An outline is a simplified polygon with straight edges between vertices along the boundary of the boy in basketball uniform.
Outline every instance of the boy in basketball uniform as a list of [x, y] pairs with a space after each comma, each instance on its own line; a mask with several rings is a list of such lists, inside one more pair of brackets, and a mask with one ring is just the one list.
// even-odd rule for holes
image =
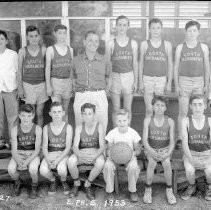
[[86, 190], [86, 194], [87, 198], [91, 200], [95, 199], [94, 193], [91, 188], [91, 185], [94, 180], [101, 172], [104, 166], [105, 161], [103, 153], [105, 149], [104, 140], [104, 128], [99, 122], [95, 120], [95, 112], [96, 106], [89, 103], [84, 103], [81, 108], [81, 113], [83, 121], [82, 124], [76, 127], [73, 149], [74, 154], [72, 154], [68, 160], [68, 168], [71, 175], [74, 181], [74, 187], [69, 197], [76, 197], [78, 194], [78, 189], [81, 183], [80, 184], [79, 176], [78, 165], [83, 164], [93, 164], [94, 166], [89, 175], [84, 185]]
[[175, 145], [174, 134], [174, 121], [170, 118], [163, 114], [167, 110], [166, 103], [166, 99], [162, 96], [155, 96], [152, 101], [152, 105], [154, 114], [152, 117], [146, 117], [144, 121], [143, 136], [143, 142], [147, 156], [148, 161], [147, 172], [146, 186], [144, 195], [143, 199], [144, 203], [152, 203], [152, 183], [154, 172], [157, 162], [161, 162], [164, 169], [164, 174], [166, 181], [166, 193], [167, 199], [169, 204], [176, 204], [176, 199], [173, 193], [172, 186], [172, 172], [170, 159]]
[[65, 114], [64, 110], [61, 103], [57, 102], [52, 102], [49, 113], [52, 118], [52, 122], [46, 125], [43, 129], [43, 142], [42, 149], [44, 157], [41, 163], [40, 169], [40, 173], [43, 177], [47, 178], [50, 182], [50, 187], [47, 194], [51, 195], [55, 194], [56, 190], [56, 180], [53, 174], [52, 169], [57, 170], [58, 174], [61, 178], [62, 185], [64, 194], [67, 195], [69, 192], [69, 187], [66, 182], [67, 172], [67, 161], [69, 153], [71, 148], [72, 142], [72, 127], [66, 122], [62, 120]]
[[192, 112], [192, 115], [183, 119], [182, 122], [182, 146], [184, 154], [183, 161], [184, 159], [184, 165], [187, 179], [189, 183], [189, 186], [181, 196], [182, 200], [187, 200], [196, 192], [195, 175], [195, 170], [197, 169], [204, 170], [206, 176], [207, 188], [205, 192], [205, 199], [211, 202], [211, 142], [210, 138], [211, 134], [211, 118], [207, 117], [204, 113], [207, 106], [206, 99], [203, 95], [193, 95], [190, 99], [190, 108]]
[[138, 83], [138, 46], [136, 41], [132, 39], [127, 36], [127, 32], [129, 28], [129, 19], [121, 14], [116, 20], [117, 36], [113, 39], [109, 41], [108, 46], [107, 52], [108, 56], [112, 63], [112, 74], [111, 97], [113, 107], [112, 116], [113, 123], [113, 127], [116, 127], [115, 122], [116, 122], [115, 118], [115, 114], [121, 107], [121, 92], [123, 95], [123, 106], [129, 113], [129, 124], [132, 118], [131, 109], [133, 97], [133, 93], [136, 92]]
[[200, 28], [200, 24], [196, 21], [193, 20], [186, 23], [185, 27], [186, 31], [186, 39], [184, 43], [178, 45], [176, 49], [175, 56], [174, 74], [175, 90], [178, 96], [179, 104], [178, 127], [179, 135], [178, 140], [182, 141], [181, 140], [181, 120], [187, 116], [189, 107], [189, 99], [192, 94], [203, 94], [207, 97], [209, 85], [210, 73], [209, 54], [209, 50], [207, 45], [198, 41], [199, 32]]
[[67, 32], [67, 27], [63, 25], [57, 25], [54, 29], [54, 34], [56, 38], [56, 42], [55, 45], [48, 47], [46, 53], [46, 65], [45, 74], [46, 78], [47, 92], [48, 96], [50, 96], [52, 100], [52, 102], [57, 101], [57, 102], [61, 102], [64, 108], [65, 114], [65, 121], [68, 122], [68, 108], [72, 90], [71, 69], [71, 63], [73, 56], [73, 49], [69, 46], [66, 44]]
[[172, 48], [171, 43], [167, 41], [162, 39], [161, 34], [162, 36], [162, 20], [154, 18], [149, 21], [149, 25], [150, 39], [142, 42], [140, 46], [140, 50], [139, 73], [139, 91], [144, 94], [144, 98], [146, 110], [146, 117], [150, 117], [153, 113], [152, 104], [153, 95], [163, 95], [171, 92], [171, 86], [173, 74]]
[[137, 156], [141, 153], [141, 148], [139, 142], [141, 138], [137, 132], [135, 130], [128, 126], [129, 124], [129, 112], [123, 109], [121, 109], [117, 112], [116, 113], [116, 118], [115, 116], [117, 127], [112, 130], [106, 135], [105, 140], [108, 142], [107, 153], [108, 156], [103, 169], [104, 179], [106, 183], [107, 200], [114, 200], [114, 194], [113, 196], [114, 186], [114, 176], [116, 168], [115, 164], [111, 158], [110, 155], [110, 150], [116, 143], [120, 142], [124, 142], [128, 144], [132, 149], [133, 150], [133, 154], [131, 160], [127, 163], [125, 165], [128, 178], [128, 189], [130, 193], [130, 199], [133, 203], [138, 201], [138, 196], [136, 186], [140, 171], [137, 160]]
[[42, 138], [42, 129], [37, 125], [33, 123], [33, 119], [35, 115], [34, 107], [30, 104], [25, 104], [20, 106], [19, 111], [19, 115], [20, 123], [14, 127], [11, 132], [12, 142], [12, 157], [9, 163], [8, 168], [8, 172], [11, 177], [15, 182], [14, 189], [14, 195], [18, 196], [20, 193], [20, 189], [22, 182], [19, 176], [18, 170], [24, 170], [28, 169], [31, 177], [32, 178], [30, 198], [36, 198], [37, 194], [38, 178], [38, 170], [40, 163], [40, 159], [39, 155]]
[[18, 94], [21, 99], [25, 100], [25, 103], [36, 105], [37, 124], [41, 127], [43, 126], [43, 112], [44, 104], [48, 99], [46, 90], [45, 75], [45, 58], [46, 48], [39, 45], [40, 35], [39, 29], [36, 26], [29, 25], [26, 30], [27, 40], [29, 44], [25, 47], [20, 49], [18, 54], [19, 58], [18, 79]]

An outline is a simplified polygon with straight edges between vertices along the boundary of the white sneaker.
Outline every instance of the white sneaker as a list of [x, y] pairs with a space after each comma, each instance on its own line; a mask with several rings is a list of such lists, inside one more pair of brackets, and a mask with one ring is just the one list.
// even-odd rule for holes
[[166, 188], [166, 194], [168, 203], [172, 205], [177, 203], [176, 198], [173, 193], [173, 192], [172, 188]]
[[152, 202], [152, 188], [151, 187], [147, 187], [146, 186], [145, 191], [143, 198], [143, 202], [149, 204], [153, 203]]

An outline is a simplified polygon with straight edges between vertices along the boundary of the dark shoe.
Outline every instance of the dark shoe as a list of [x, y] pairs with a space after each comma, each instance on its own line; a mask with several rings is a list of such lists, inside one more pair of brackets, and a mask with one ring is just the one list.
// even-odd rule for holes
[[52, 181], [49, 188], [48, 193], [50, 195], [52, 195], [56, 193], [56, 181]]
[[211, 201], [211, 185], [208, 185], [206, 190], [205, 193], [205, 200], [210, 201]]
[[5, 141], [6, 140], [1, 137], [0, 142], [0, 150], [6, 149]]
[[79, 186], [74, 186], [69, 195], [70, 198], [73, 198], [78, 196], [79, 188]]
[[89, 200], [94, 200], [95, 198], [95, 196], [93, 190], [91, 189], [91, 185], [90, 187], [85, 187], [86, 195]]
[[15, 196], [19, 196], [20, 194], [20, 190], [22, 183], [23, 182], [19, 179], [20, 180], [15, 181], [13, 194], [11, 195]]
[[107, 195], [106, 198], [107, 196], [107, 201], [111, 201], [112, 199], [112, 201], [116, 199], [115, 198], [113, 192], [109, 193], [107, 191]]
[[66, 181], [62, 181], [61, 184], [62, 182], [63, 191], [64, 195], [68, 195], [70, 191], [70, 189]]
[[37, 188], [38, 184], [34, 184], [34, 182], [31, 186], [31, 191], [29, 196], [31, 199], [35, 199], [37, 196]]
[[196, 184], [192, 185], [189, 185], [185, 191], [181, 196], [181, 198], [184, 200], [188, 200], [195, 192], [196, 194]]
[[137, 192], [130, 192], [130, 201], [133, 202], [138, 202], [139, 197], [138, 196]]
[[178, 139], [176, 143], [175, 149], [177, 150], [181, 150], [182, 148], [182, 139]]

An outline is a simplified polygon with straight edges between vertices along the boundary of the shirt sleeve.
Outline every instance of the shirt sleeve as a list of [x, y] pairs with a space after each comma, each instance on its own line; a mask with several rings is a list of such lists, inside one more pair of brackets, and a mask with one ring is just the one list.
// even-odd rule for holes
[[105, 140], [111, 143], [113, 142], [113, 131], [112, 130], [105, 136]]
[[16, 73], [18, 70], [18, 55], [15, 51], [14, 54], [14, 67]]
[[137, 142], [141, 141], [141, 138], [137, 131], [133, 130], [133, 137], [134, 143], [139, 143]]

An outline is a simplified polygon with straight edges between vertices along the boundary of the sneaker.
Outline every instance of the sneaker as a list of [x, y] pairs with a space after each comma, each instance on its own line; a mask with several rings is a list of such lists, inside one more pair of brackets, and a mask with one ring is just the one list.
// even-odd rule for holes
[[79, 188], [79, 186], [75, 186], [75, 184], [69, 195], [70, 198], [73, 198], [78, 196]]
[[52, 181], [49, 188], [48, 193], [50, 195], [52, 195], [56, 193], [56, 181]]
[[107, 191], [107, 195], [106, 196], [108, 201], [110, 201], [113, 200], [111, 201], [115, 200], [115, 198], [113, 192], [109, 193]]
[[29, 196], [31, 199], [35, 199], [37, 196], [37, 187], [38, 185], [34, 183], [31, 185], [31, 191]]
[[152, 202], [152, 188], [150, 187], [146, 187], [145, 189], [144, 198], [143, 196], [143, 201], [144, 203], [151, 204]]
[[68, 195], [70, 191], [70, 189], [66, 181], [62, 181], [62, 183], [63, 191], [64, 195]]
[[138, 202], [139, 197], [138, 196], [137, 192], [130, 192], [130, 201], [133, 202]]
[[168, 203], [172, 205], [177, 203], [175, 196], [174, 196], [172, 188], [166, 188], [166, 194]]
[[184, 193], [183, 191], [183, 195], [182, 193], [181, 198], [184, 200], [188, 200], [196, 191], [196, 184], [192, 185], [189, 185], [185, 191]]
[[91, 185], [90, 187], [85, 187], [86, 195], [86, 197], [90, 200], [94, 200], [95, 198], [95, 196], [93, 190], [91, 189]]
[[208, 185], [206, 190], [205, 193], [205, 200], [210, 201], [211, 201], [211, 185]]
[[15, 196], [19, 196], [20, 194], [20, 190], [22, 183], [21, 179], [20, 179], [16, 181], [15, 181], [13, 194], [11, 195]]

